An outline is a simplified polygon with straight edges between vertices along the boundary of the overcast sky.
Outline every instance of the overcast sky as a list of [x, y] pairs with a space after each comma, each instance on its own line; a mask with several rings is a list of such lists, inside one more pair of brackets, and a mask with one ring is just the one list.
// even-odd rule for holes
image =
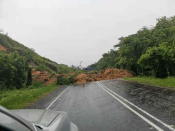
[[79, 65], [80, 61], [83, 61], [83, 66], [91, 64], [97, 61], [101, 56], [104, 53], [111, 49], [118, 41], [119, 37], [128, 35], [134, 33], [139, 29], [145, 26], [149, 27], [155, 25], [156, 19], [162, 16], [171, 16], [175, 15], [175, 0], [0, 0], [0, 29], [2, 29], [6, 32], [14, 39], [33, 49], [38, 53], [43, 56], [47, 57], [59, 63], [62, 63], [70, 65]]

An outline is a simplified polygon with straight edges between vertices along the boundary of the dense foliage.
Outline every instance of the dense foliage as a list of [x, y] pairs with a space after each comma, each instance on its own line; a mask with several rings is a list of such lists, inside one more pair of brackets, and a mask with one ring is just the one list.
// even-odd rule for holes
[[164, 17], [163, 17], [159, 19], [155, 27], [150, 29], [149, 29], [145, 27], [140, 30], [135, 34], [130, 35], [126, 37], [121, 37], [119, 42], [115, 47], [116, 49], [104, 54], [102, 58], [96, 63], [88, 67], [91, 68], [99, 70], [107, 68], [112, 67], [127, 69], [134, 72], [135, 74], [140, 75], [148, 75], [162, 78], [168, 76], [174, 76], [175, 74], [175, 21], [175, 17], [168, 18]]
[[41, 56], [37, 54], [34, 50], [35, 49], [31, 49], [15, 41], [9, 37], [5, 35], [0, 33], [0, 46], [2, 46], [6, 48], [7, 49], [6, 53], [11, 53], [15, 52], [21, 56], [23, 56], [26, 60], [28, 64], [29, 64], [31, 68], [35, 68], [36, 70], [43, 71], [47, 71], [53, 73], [67, 72], [68, 72], [72, 70], [72, 68], [62, 64], [57, 64], [56, 62], [52, 61], [49, 59]]
[[56, 73], [61, 74], [65, 74], [73, 72], [77, 72], [81, 70], [74, 67], [70, 67], [64, 64], [59, 64], [58, 67], [58, 72]]
[[32, 84], [32, 69], [34, 69], [43, 72], [41, 71], [46, 71], [50, 73], [50, 74], [65, 73], [69, 73], [75, 71], [75, 69], [66, 65], [62, 64], [57, 64], [57, 63], [50, 60], [39, 55], [32, 49], [30, 49], [19, 43], [15, 41], [6, 35], [0, 33], [0, 89], [8, 89], [17, 88], [17, 89], [21, 88], [26, 87]]
[[57, 84], [60, 85], [67, 85], [72, 84], [76, 81], [74, 79], [76, 74], [70, 74], [67, 76], [61, 75], [57, 77]]
[[24, 58], [20, 56], [16, 53], [8, 54], [0, 53], [0, 89], [4, 89], [7, 88], [9, 89], [16, 88], [18, 89], [26, 86], [27, 85], [31, 85], [32, 82], [31, 81], [29, 77], [32, 74], [30, 74], [28, 65]]

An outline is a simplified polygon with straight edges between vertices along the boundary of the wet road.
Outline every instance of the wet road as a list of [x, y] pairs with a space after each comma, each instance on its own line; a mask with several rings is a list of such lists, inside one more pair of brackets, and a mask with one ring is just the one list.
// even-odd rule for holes
[[[157, 131], [155, 130], [161, 131], [166, 130], [164, 131], [174, 130], [171, 126], [155, 116], [150, 114], [145, 110], [141, 108], [127, 100], [125, 95], [115, 90], [110, 90], [117, 88], [112, 86], [111, 87], [111, 83], [106, 81], [100, 82], [93, 82], [85, 85], [85, 87], [81, 86], [71, 86], [66, 88], [56, 97], [47, 105], [47, 109], [51, 109], [56, 110], [63, 111], [67, 112], [71, 120], [79, 127], [80, 131]], [[165, 121], [168, 122], [170, 121]]]

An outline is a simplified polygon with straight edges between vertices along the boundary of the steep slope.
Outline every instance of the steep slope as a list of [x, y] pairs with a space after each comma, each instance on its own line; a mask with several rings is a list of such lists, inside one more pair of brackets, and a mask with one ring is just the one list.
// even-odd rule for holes
[[66, 65], [61, 64], [57, 64], [57, 63], [48, 59], [37, 54], [34, 50], [27, 47], [12, 39], [6, 35], [2, 34], [0, 34], [0, 51], [7, 52], [5, 53], [10, 53], [17, 52], [20, 56], [24, 56], [30, 66], [31, 67], [36, 70], [43, 71], [47, 71], [53, 73], [62, 72], [61, 68], [62, 70], [64, 67], [64, 71], [67, 72], [72, 70], [71, 68]]

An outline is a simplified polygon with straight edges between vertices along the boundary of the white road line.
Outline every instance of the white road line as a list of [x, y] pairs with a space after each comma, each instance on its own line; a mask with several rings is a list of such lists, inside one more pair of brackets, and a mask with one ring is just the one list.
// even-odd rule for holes
[[[119, 102], [125, 107], [138, 116], [147, 123], [153, 127], [158, 131], [165, 131], [159, 127], [149, 120], [140, 114], [129, 106], [122, 101], [111, 93], [103, 87], [101, 86], [101, 88], [115, 99]], [[100, 84], [98, 84], [99, 85], [100, 87]]]
[[127, 103], [131, 105], [142, 112], [156, 121], [160, 123], [164, 126], [168, 128], [169, 130], [174, 131], [175, 131], [175, 129], [171, 127], [171, 126], [165, 123], [159, 119], [149, 113], [137, 106], [126, 99], [115, 92], [111, 90], [104, 85], [103, 86], [100, 82], [99, 84], [115, 95]]
[[70, 88], [68, 87], [65, 89], [53, 100], [46, 109], [48, 110], [60, 97]]

